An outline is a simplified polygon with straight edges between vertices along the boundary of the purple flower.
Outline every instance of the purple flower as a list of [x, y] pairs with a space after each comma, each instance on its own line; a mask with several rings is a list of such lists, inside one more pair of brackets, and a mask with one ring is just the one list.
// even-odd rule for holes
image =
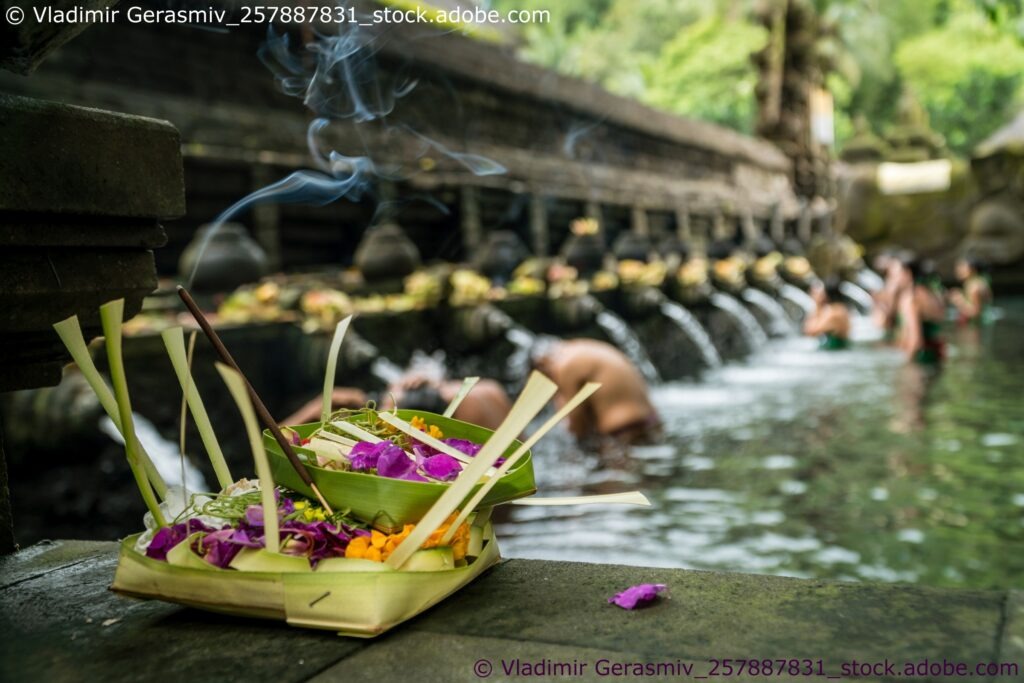
[[307, 557], [314, 568], [320, 560], [332, 557], [343, 557], [346, 548], [350, 540], [357, 535], [362, 535], [361, 531], [343, 524], [336, 527], [329, 522], [321, 521], [309, 523], [293, 520], [285, 523], [282, 532], [288, 534], [291, 538], [282, 551], [289, 554]]
[[209, 531], [213, 529], [196, 519], [190, 519], [185, 522], [162, 528], [157, 531], [146, 550], [146, 556], [155, 559], [165, 561], [169, 551], [190, 535], [199, 531]]
[[220, 530], [210, 533], [198, 540], [195, 549], [207, 563], [226, 570], [234, 558], [243, 547], [260, 547], [263, 543], [257, 544], [245, 536], [246, 543], [240, 543], [236, 536], [238, 531], [228, 526]]
[[608, 599], [608, 602], [616, 605], [624, 609], [632, 610], [640, 606], [644, 606], [656, 599], [659, 593], [665, 590], [667, 586], [664, 584], [640, 584], [631, 587], [617, 594], [613, 597]]
[[377, 474], [384, 477], [417, 481], [425, 481], [427, 480], [416, 472], [417, 464], [399, 447], [392, 445], [380, 455], [377, 464]]
[[444, 443], [470, 456], [474, 456], [481, 450], [482, 445], [468, 440], [456, 438], [449, 438], [443, 440]]
[[[262, 504], [258, 505], [251, 505], [246, 508], [245, 517], [246, 523], [252, 526], [261, 527], [264, 525], [264, 512]], [[275, 496], [278, 506], [278, 519], [291, 514], [295, 512], [294, 502], [290, 499], [285, 498], [281, 499], [279, 491], [275, 491]]]
[[245, 515], [245, 520], [249, 525], [262, 527], [264, 524], [264, 514], [262, 505], [251, 505], [246, 508]]
[[359, 442], [354, 445], [349, 454], [352, 470], [358, 472], [366, 472], [377, 468], [378, 461], [381, 455], [390, 447], [395, 447], [394, 444], [388, 441], [382, 441], [378, 443]]
[[458, 475], [462, 468], [458, 460], [446, 454], [438, 454], [423, 459], [421, 465], [422, 470], [429, 476], [442, 481], [449, 481], [455, 479]]

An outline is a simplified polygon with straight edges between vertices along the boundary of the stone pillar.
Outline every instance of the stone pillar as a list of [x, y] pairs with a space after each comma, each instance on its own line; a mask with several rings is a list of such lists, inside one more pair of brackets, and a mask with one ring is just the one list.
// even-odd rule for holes
[[694, 240], [691, 218], [689, 210], [683, 206], [677, 206], [675, 210], [676, 226], [677, 237], [683, 242], [690, 245]]
[[605, 227], [603, 223], [603, 213], [601, 205], [597, 200], [588, 200], [585, 204], [584, 212], [586, 218], [594, 219], [597, 223], [597, 234], [607, 248], [609, 245], [605, 241]]
[[797, 222], [797, 238], [805, 244], [809, 243], [811, 239], [813, 230], [813, 214], [811, 206], [809, 202], [805, 202], [801, 207]]
[[479, 203], [478, 189], [474, 186], [465, 185], [461, 187], [460, 199], [461, 203], [461, 236], [466, 259], [471, 256], [483, 241], [483, 229]]
[[777, 245], [781, 245], [785, 238], [785, 223], [782, 211], [781, 205], [776, 205], [771, 218], [770, 227], [770, 236]]
[[744, 241], [750, 245], [760, 237], [760, 231], [754, 219], [752, 208], [748, 207], [743, 210], [741, 222]]
[[[278, 202], [267, 202], [258, 204], [252, 208], [252, 216], [253, 224], [252, 229], [253, 237], [266, 254], [268, 271], [278, 271], [281, 267], [280, 208]], [[262, 165], [255, 165], [252, 172], [254, 190], [265, 187], [274, 181], [268, 166]]]
[[730, 238], [732, 235], [728, 228], [728, 223], [724, 211], [720, 208], [715, 210], [711, 230], [710, 241], [716, 241]]
[[633, 206], [631, 212], [631, 230], [642, 235], [650, 235], [650, 227], [647, 212], [643, 207], [637, 206]]
[[550, 238], [547, 207], [544, 197], [534, 193], [530, 199], [530, 225], [531, 247], [535, 256], [544, 257], [548, 255], [550, 247]]

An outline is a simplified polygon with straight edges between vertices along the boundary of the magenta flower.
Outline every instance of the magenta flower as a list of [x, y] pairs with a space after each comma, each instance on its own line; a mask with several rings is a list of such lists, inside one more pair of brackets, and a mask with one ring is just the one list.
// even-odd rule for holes
[[657, 598], [657, 596], [668, 587], [664, 584], [640, 584], [631, 587], [617, 594], [613, 597], [608, 599], [608, 602], [616, 605], [624, 609], [632, 610], [640, 606], [644, 606], [650, 603]]
[[[262, 547], [263, 543], [262, 538], [258, 541], [251, 539], [245, 533], [240, 539], [238, 530], [228, 526], [220, 530], [212, 532], [198, 540], [194, 549], [207, 563], [226, 570], [234, 558], [243, 547]], [[241, 542], [244, 537], [245, 543]]]
[[378, 443], [360, 442], [355, 444], [352, 448], [349, 454], [352, 470], [358, 472], [366, 472], [377, 468], [378, 461], [381, 455], [390, 447], [395, 445], [388, 441], [383, 441]]
[[474, 456], [481, 450], [482, 445], [468, 440], [455, 438], [450, 438], [442, 440], [448, 445], [470, 456]]
[[379, 457], [377, 463], [377, 474], [384, 477], [416, 481], [426, 481], [426, 479], [417, 473], [417, 464], [400, 448], [392, 444]]
[[455, 479], [461, 471], [462, 467], [458, 460], [446, 454], [438, 454], [422, 459], [421, 468], [426, 474], [435, 479], [442, 481], [449, 481]]
[[190, 519], [185, 522], [161, 528], [156, 533], [146, 550], [146, 556], [154, 559], [166, 561], [167, 553], [191, 534], [201, 531], [209, 531], [213, 529], [196, 519]]

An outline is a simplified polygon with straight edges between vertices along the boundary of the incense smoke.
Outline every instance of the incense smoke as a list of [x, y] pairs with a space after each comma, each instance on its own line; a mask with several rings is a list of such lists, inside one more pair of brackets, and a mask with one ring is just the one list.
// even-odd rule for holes
[[307, 145], [314, 168], [295, 171], [286, 177], [244, 197], [217, 216], [201, 243], [189, 281], [191, 286], [208, 244], [223, 223], [260, 203], [300, 203], [322, 206], [344, 199], [356, 201], [373, 192], [374, 179], [407, 180], [415, 172], [403, 170], [400, 164], [375, 163], [369, 154], [347, 155], [324, 143], [325, 132], [333, 123], [366, 124], [372, 122], [381, 127], [385, 138], [404, 138], [402, 149], [416, 149], [413, 161], [421, 159], [431, 150], [458, 163], [476, 175], [493, 175], [506, 173], [505, 167], [493, 160], [480, 155], [455, 151], [406, 124], [391, 124], [388, 120], [400, 100], [416, 88], [417, 80], [400, 79], [390, 87], [382, 81], [375, 59], [379, 39], [367, 35], [354, 24], [337, 24], [337, 35], [319, 35], [300, 52], [292, 50], [289, 34], [276, 35], [271, 28], [257, 55], [274, 76], [284, 94], [299, 98], [316, 116], [307, 129]]

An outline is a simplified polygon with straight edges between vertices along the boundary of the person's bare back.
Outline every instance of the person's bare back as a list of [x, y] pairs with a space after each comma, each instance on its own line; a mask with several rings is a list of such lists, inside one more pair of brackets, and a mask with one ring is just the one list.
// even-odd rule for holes
[[591, 435], [622, 436], [648, 436], [661, 425], [657, 413], [649, 398], [645, 380], [639, 371], [622, 352], [610, 344], [590, 339], [562, 340], [535, 361], [538, 369], [548, 375], [558, 386], [556, 401], [561, 405], [571, 398], [586, 382], [598, 382], [603, 386], [585, 403], [570, 415], [570, 429], [579, 439]]

